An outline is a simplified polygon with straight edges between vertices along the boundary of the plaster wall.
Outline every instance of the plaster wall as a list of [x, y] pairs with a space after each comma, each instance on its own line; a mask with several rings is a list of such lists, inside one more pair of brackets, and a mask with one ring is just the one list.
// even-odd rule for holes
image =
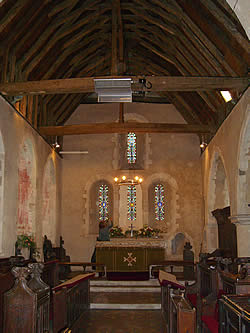
[[[168, 134], [149, 134], [150, 148], [150, 164], [148, 168], [140, 171], [145, 181], [142, 185], [143, 214], [144, 224], [149, 224], [148, 215], [149, 209], [147, 201], [147, 188], [154, 179], [169, 179], [176, 185], [176, 208], [175, 225], [173, 226], [171, 220], [167, 221], [165, 236], [167, 240], [167, 253], [171, 252], [171, 240], [181, 231], [194, 247], [196, 253], [199, 252], [201, 233], [202, 210], [201, 171], [200, 152], [198, 135], [190, 134]], [[86, 217], [86, 209], [88, 209], [88, 197], [87, 184], [91, 184], [98, 179], [106, 179], [112, 183], [115, 176], [120, 175], [118, 170], [113, 169], [113, 152], [115, 145], [115, 134], [100, 134], [96, 135], [69, 136], [64, 138], [64, 150], [88, 150], [88, 155], [64, 155], [62, 166], [62, 234], [65, 241], [65, 247], [73, 260], [90, 260], [96, 240], [96, 234], [90, 234], [86, 232], [89, 221]], [[134, 117], [144, 119], [149, 122], [170, 123], [186, 123], [172, 105], [125, 103], [124, 115], [130, 119]], [[118, 120], [119, 114], [119, 103], [112, 104], [80, 105], [66, 124], [71, 124], [103, 122], [113, 122]], [[117, 224], [117, 216], [114, 216], [114, 224]], [[116, 207], [116, 201], [113, 206]]]
[[18, 206], [18, 167], [20, 150], [24, 141], [28, 139], [32, 142], [34, 153], [34, 159], [36, 167], [36, 187], [35, 214], [35, 219], [34, 223], [35, 229], [35, 234], [38, 245], [41, 249], [43, 240], [42, 229], [42, 206], [43, 202], [42, 189], [44, 170], [48, 158], [52, 158], [55, 167], [57, 188], [56, 201], [56, 208], [57, 242], [59, 242], [60, 231], [59, 226], [60, 198], [60, 159], [46, 142], [4, 98], [0, 97], [0, 132], [2, 137], [5, 153], [4, 183], [3, 194], [3, 205], [2, 232], [0, 235], [2, 238], [2, 249], [0, 256], [3, 257], [14, 255], [14, 245], [16, 240], [17, 230], [16, 226]]
[[[213, 194], [209, 192], [210, 173], [212, 168], [213, 159], [215, 154], [219, 155], [223, 162], [227, 183], [229, 195], [229, 202], [231, 210], [231, 216], [242, 216], [242, 213], [238, 198], [240, 194], [238, 190], [239, 177], [241, 177], [239, 168], [240, 162], [240, 149], [241, 149], [243, 129], [245, 129], [247, 121], [249, 121], [250, 105], [250, 89], [248, 89], [241, 98], [225, 121], [223, 123], [215, 135], [202, 155], [202, 172], [205, 209], [205, 224], [211, 226], [211, 212], [209, 208], [209, 200]], [[249, 238], [250, 230], [249, 226], [250, 222], [250, 214], [244, 214], [244, 237], [238, 237], [242, 233], [240, 223], [237, 227], [238, 249], [238, 256], [249, 256], [250, 252], [249, 243]], [[218, 229], [212, 228], [210, 232], [216, 233]], [[212, 207], [215, 209], [224, 207]]]
[[250, 4], [249, 0], [227, 0], [228, 3], [234, 11], [241, 23], [247, 34], [248, 38], [250, 38], [250, 25], [249, 21], [250, 13]]

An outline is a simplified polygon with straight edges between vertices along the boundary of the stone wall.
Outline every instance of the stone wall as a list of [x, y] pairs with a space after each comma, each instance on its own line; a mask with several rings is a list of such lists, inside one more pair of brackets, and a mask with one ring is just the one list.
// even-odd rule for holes
[[[196, 255], [199, 251], [203, 217], [202, 212], [201, 167], [199, 141], [198, 136], [191, 134], [171, 134], [146, 134], [144, 140], [145, 145], [143, 155], [144, 169], [138, 171], [143, 178], [142, 191], [143, 224], [152, 224], [149, 219], [150, 205], [148, 201], [148, 194], [150, 186], [156, 180], [166, 183], [171, 189], [171, 201], [166, 208], [169, 212], [168, 219], [160, 226], [167, 241], [166, 255], [170, 258], [182, 258], [182, 250], [176, 251], [178, 247], [176, 235], [181, 233], [184, 240], [189, 240], [194, 247]], [[91, 134], [93, 135], [70, 136], [64, 137], [64, 150], [88, 150], [88, 155], [64, 155], [62, 166], [62, 233], [65, 240], [65, 247], [71, 256], [72, 260], [90, 260], [97, 234], [89, 232], [93, 229], [90, 223], [98, 225], [98, 221], [90, 222], [90, 191], [93, 183], [102, 179], [112, 184], [115, 176], [120, 175], [119, 164], [119, 146], [116, 134]], [[186, 123], [172, 105], [125, 103], [124, 114], [126, 121], [133, 121], [168, 123]], [[66, 124], [73, 124], [117, 121], [119, 116], [119, 103], [111, 104], [81, 105]], [[116, 186], [114, 187], [113, 204], [113, 218], [114, 224], [119, 224], [119, 197]]]

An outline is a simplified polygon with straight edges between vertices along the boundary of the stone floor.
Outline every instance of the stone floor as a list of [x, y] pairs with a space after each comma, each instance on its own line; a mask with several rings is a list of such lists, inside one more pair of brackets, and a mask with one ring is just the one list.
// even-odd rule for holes
[[83, 314], [80, 321], [77, 326], [79, 326], [75, 333], [167, 333], [164, 321], [161, 314], [161, 310], [89, 310]]
[[166, 333], [165, 323], [161, 313], [160, 300], [160, 288], [158, 280], [138, 281], [110, 281], [109, 280], [90, 280], [90, 309], [83, 314], [77, 326], [78, 328], [73, 332], [80, 333]]

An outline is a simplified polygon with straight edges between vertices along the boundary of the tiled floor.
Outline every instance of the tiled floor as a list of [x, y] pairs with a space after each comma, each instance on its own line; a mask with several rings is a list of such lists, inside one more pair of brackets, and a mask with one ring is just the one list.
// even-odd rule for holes
[[77, 333], [167, 333], [164, 321], [161, 314], [161, 310], [94, 310], [90, 310], [85, 312], [81, 318], [81, 320], [78, 325]]

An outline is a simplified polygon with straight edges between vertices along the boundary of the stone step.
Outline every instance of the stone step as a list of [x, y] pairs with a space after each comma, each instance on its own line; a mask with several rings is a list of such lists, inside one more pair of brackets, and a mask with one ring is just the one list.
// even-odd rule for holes
[[153, 292], [160, 293], [161, 291], [160, 287], [140, 286], [133, 286], [129, 287], [125, 286], [105, 286], [99, 285], [101, 286], [91, 286], [90, 288], [90, 292], [145, 292]]
[[93, 279], [91, 280], [90, 281], [90, 286], [130, 286], [128, 287], [135, 286], [149, 286], [153, 287], [157, 286], [160, 287], [159, 281], [156, 279], [152, 280], [138, 281], [131, 281], [133, 280], [125, 281], [115, 281], [103, 279]]
[[160, 293], [156, 292], [140, 292], [137, 291], [133, 292], [91, 292], [90, 295], [90, 308], [93, 309], [118, 309], [116, 310], [123, 309], [145, 309], [143, 310], [149, 309], [153, 310], [154, 309], [160, 309], [161, 307]]

